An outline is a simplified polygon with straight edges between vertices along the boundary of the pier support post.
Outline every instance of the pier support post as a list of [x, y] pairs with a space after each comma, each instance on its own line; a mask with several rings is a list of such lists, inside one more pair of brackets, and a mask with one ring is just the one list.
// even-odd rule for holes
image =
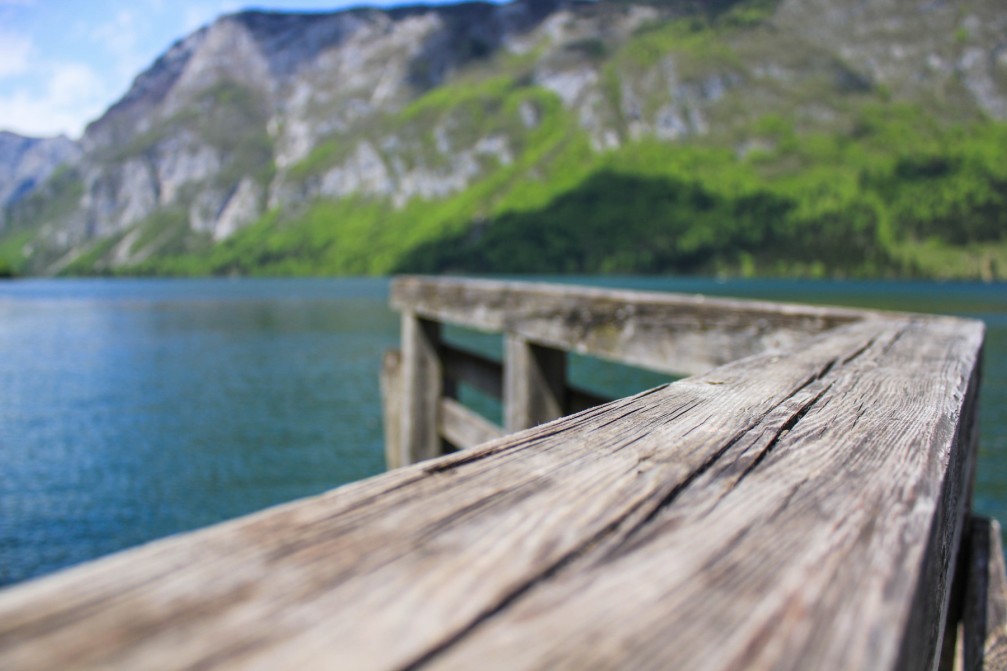
[[399, 465], [406, 465], [443, 454], [442, 441], [438, 428], [438, 413], [444, 390], [444, 377], [440, 351], [440, 323], [420, 318], [414, 313], [406, 311], [402, 315], [402, 399], [401, 428], [399, 436]]
[[504, 373], [504, 416], [506, 432], [513, 432], [532, 427], [563, 416], [566, 408], [566, 355], [563, 351], [536, 345], [518, 335], [506, 334]]
[[380, 386], [382, 398], [383, 420], [386, 466], [387, 470], [392, 470], [401, 466], [402, 450], [401, 432], [402, 424], [402, 356], [400, 350], [387, 350], [384, 355], [380, 379]]

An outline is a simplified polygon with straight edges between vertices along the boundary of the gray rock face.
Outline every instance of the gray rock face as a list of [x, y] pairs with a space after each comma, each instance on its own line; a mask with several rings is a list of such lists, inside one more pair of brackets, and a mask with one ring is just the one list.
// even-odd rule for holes
[[[480, 173], [480, 160], [511, 161], [506, 138], [484, 138], [455, 152], [445, 134], [441, 139], [442, 154], [449, 159], [427, 167], [365, 141], [356, 143], [345, 161], [306, 183], [289, 184], [287, 169], [305, 159], [320, 140], [352, 130], [377, 115], [395, 112], [472, 60], [481, 58], [526, 35], [553, 13], [556, 3], [535, 0], [502, 7], [478, 4], [437, 8], [415, 7], [388, 11], [355, 10], [326, 14], [292, 14], [249, 12], [224, 17], [179, 42], [136, 79], [128, 94], [88, 127], [81, 143], [85, 151], [81, 216], [67, 222], [60, 238], [76, 241], [119, 235], [164, 208], [184, 208], [191, 229], [220, 241], [256, 219], [269, 206], [284, 205], [318, 197], [342, 197], [358, 194], [392, 199], [399, 206], [414, 197], [437, 198], [462, 190]], [[240, 152], [249, 137], [255, 137], [264, 148], [255, 158], [272, 162], [278, 172], [267, 182]], [[120, 243], [112, 264], [133, 262], [138, 258]]]
[[774, 24], [783, 29], [801, 30], [808, 41], [837, 56], [851, 85], [881, 85], [910, 99], [923, 99], [937, 91], [956, 87], [959, 80], [964, 81], [966, 92], [980, 109], [995, 119], [1007, 119], [1007, 91], [1004, 86], [1007, 64], [997, 57], [1007, 48], [1007, 14], [1000, 3], [934, 2], [930, 0], [873, 0], [869, 2], [831, 2], [827, 0], [783, 0], [774, 18]]
[[81, 151], [77, 144], [64, 136], [52, 138], [29, 138], [0, 130], [0, 212], [28, 195], [49, 178], [59, 165], [75, 163], [81, 157]]

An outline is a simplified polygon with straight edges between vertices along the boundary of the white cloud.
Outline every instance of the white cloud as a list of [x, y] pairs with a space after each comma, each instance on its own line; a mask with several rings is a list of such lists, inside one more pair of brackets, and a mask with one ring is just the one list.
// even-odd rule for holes
[[0, 97], [0, 128], [8, 129], [26, 135], [49, 135], [64, 132], [76, 137], [80, 135], [86, 122], [95, 118], [104, 110], [106, 93], [103, 81], [93, 69], [81, 63], [63, 63], [49, 66], [45, 68], [43, 85], [36, 91], [21, 89]]
[[33, 43], [28, 39], [24, 37], [7, 33], [0, 33], [0, 78], [15, 76], [23, 74], [28, 70], [31, 55], [34, 49]]

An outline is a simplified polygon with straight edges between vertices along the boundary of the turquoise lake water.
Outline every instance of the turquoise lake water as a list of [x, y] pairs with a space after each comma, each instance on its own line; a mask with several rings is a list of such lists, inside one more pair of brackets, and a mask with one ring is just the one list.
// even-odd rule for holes
[[[188, 530], [374, 475], [384, 470], [378, 373], [383, 351], [398, 344], [398, 319], [387, 307], [388, 281], [383, 279], [222, 280], [31, 280], [0, 283], [0, 585], [14, 583], [169, 534]], [[663, 278], [567, 278], [560, 282], [951, 314], [983, 319], [988, 326], [981, 405], [981, 454], [977, 477], [976, 508], [1007, 523], [1007, 285], [886, 282], [728, 281]], [[571, 365], [574, 383], [620, 396], [662, 383], [659, 375], [577, 358]]]

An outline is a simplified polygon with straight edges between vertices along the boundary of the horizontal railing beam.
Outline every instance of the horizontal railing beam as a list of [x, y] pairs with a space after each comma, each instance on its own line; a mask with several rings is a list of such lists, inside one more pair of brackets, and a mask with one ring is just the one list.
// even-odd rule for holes
[[820, 332], [848, 323], [882, 315], [866, 311], [659, 293], [622, 291], [556, 285], [445, 278], [401, 277], [392, 281], [391, 300], [394, 309], [414, 312], [427, 318], [487, 332], [504, 332], [544, 346], [591, 355], [674, 375], [695, 374], [743, 357], [770, 351], [790, 351]]
[[444, 397], [441, 401], [439, 422], [441, 436], [457, 449], [467, 449], [504, 436], [504, 430], [466, 407], [454, 399]]

